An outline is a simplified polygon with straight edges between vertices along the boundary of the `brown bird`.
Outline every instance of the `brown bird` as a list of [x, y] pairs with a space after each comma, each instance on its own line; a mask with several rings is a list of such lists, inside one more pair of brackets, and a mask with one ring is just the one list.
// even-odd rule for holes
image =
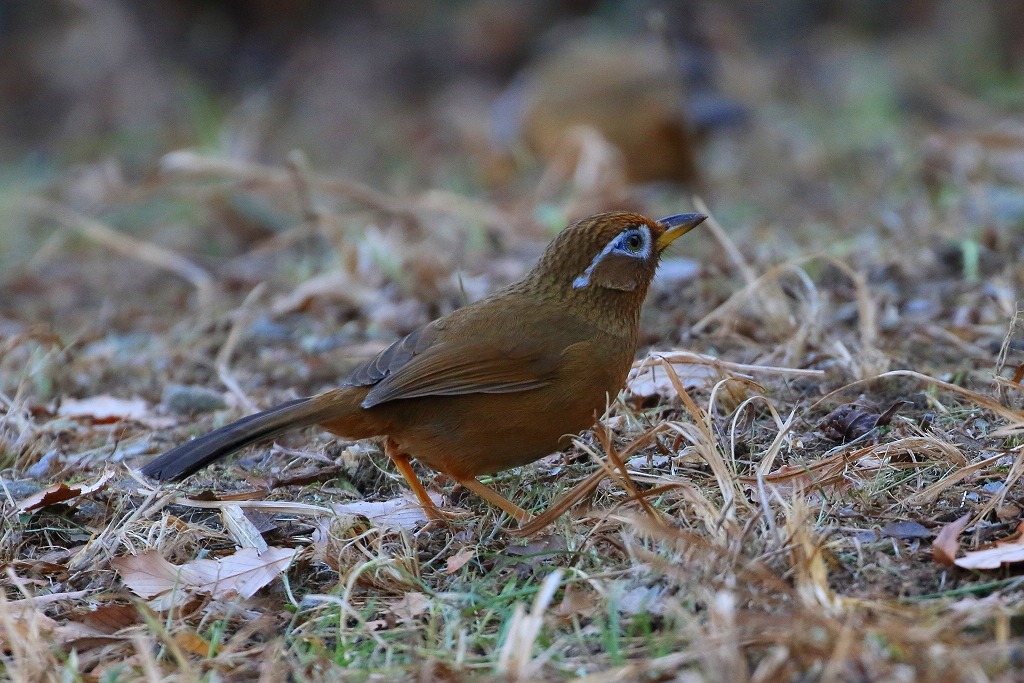
[[571, 436], [594, 424], [624, 383], [636, 351], [641, 307], [664, 248], [707, 218], [700, 214], [681, 214], [655, 221], [634, 213], [614, 212], [592, 216], [570, 225], [552, 241], [537, 264], [525, 277], [484, 299], [457, 310], [413, 332], [354, 369], [340, 387], [309, 397], [293, 400], [239, 420], [168, 451], [142, 468], [143, 474], [161, 480], [180, 480], [221, 457], [259, 441], [314, 424], [349, 440], [385, 436], [385, 449], [431, 519], [443, 519], [410, 465], [410, 457], [446, 475], [524, 523], [531, 515], [475, 478], [530, 463], [565, 446]]

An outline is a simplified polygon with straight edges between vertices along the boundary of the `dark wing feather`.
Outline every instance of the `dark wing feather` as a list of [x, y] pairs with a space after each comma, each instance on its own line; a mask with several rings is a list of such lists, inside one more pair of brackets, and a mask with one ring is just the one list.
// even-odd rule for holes
[[498, 335], [499, 339], [509, 339], [505, 344], [464, 339], [454, 334], [439, 335], [442, 329], [436, 323], [420, 329], [397, 341], [372, 359], [355, 368], [344, 383], [351, 386], [373, 386], [360, 405], [366, 409], [390, 401], [415, 397], [483, 393], [511, 393], [539, 388], [550, 383], [564, 361], [560, 353], [553, 354], [526, 339], [526, 335]]
[[372, 386], [399, 370], [414, 357], [428, 348], [433, 344], [441, 327], [435, 323], [417, 329], [405, 337], [394, 342], [375, 357], [357, 366], [343, 382], [343, 386]]

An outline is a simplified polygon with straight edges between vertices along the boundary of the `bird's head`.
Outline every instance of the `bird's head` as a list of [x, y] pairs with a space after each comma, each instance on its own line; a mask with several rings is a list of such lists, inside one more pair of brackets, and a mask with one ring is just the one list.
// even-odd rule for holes
[[581, 220], [565, 228], [546, 249], [533, 274], [564, 293], [586, 296], [600, 296], [602, 292], [630, 292], [642, 300], [655, 273], [661, 254], [672, 242], [704, 221], [706, 216], [698, 213], [678, 214], [657, 221], [638, 214], [625, 212], [610, 212], [595, 215]]

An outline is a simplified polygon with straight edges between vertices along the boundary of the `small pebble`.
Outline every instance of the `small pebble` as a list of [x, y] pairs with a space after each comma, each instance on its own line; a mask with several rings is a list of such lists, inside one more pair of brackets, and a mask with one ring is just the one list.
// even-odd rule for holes
[[1001, 493], [1004, 488], [1004, 483], [997, 481], [993, 481], [985, 484], [981, 487], [982, 491], [986, 493], [995, 494]]
[[288, 327], [272, 320], [266, 317], [260, 317], [251, 324], [246, 332], [249, 338], [265, 341], [274, 342], [284, 342], [290, 339], [292, 332]]
[[163, 390], [162, 403], [170, 411], [181, 414], [191, 414], [211, 411], [225, 408], [226, 404], [221, 393], [202, 386], [170, 384]]

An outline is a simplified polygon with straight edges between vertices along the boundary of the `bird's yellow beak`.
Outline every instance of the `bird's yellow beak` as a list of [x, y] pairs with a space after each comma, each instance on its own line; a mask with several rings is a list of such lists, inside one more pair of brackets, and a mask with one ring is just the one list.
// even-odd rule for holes
[[657, 222], [666, 229], [657, 239], [657, 247], [660, 252], [670, 245], [671, 243], [697, 226], [705, 220], [707, 216], [700, 213], [689, 213], [685, 214], [678, 214], [661, 219]]

